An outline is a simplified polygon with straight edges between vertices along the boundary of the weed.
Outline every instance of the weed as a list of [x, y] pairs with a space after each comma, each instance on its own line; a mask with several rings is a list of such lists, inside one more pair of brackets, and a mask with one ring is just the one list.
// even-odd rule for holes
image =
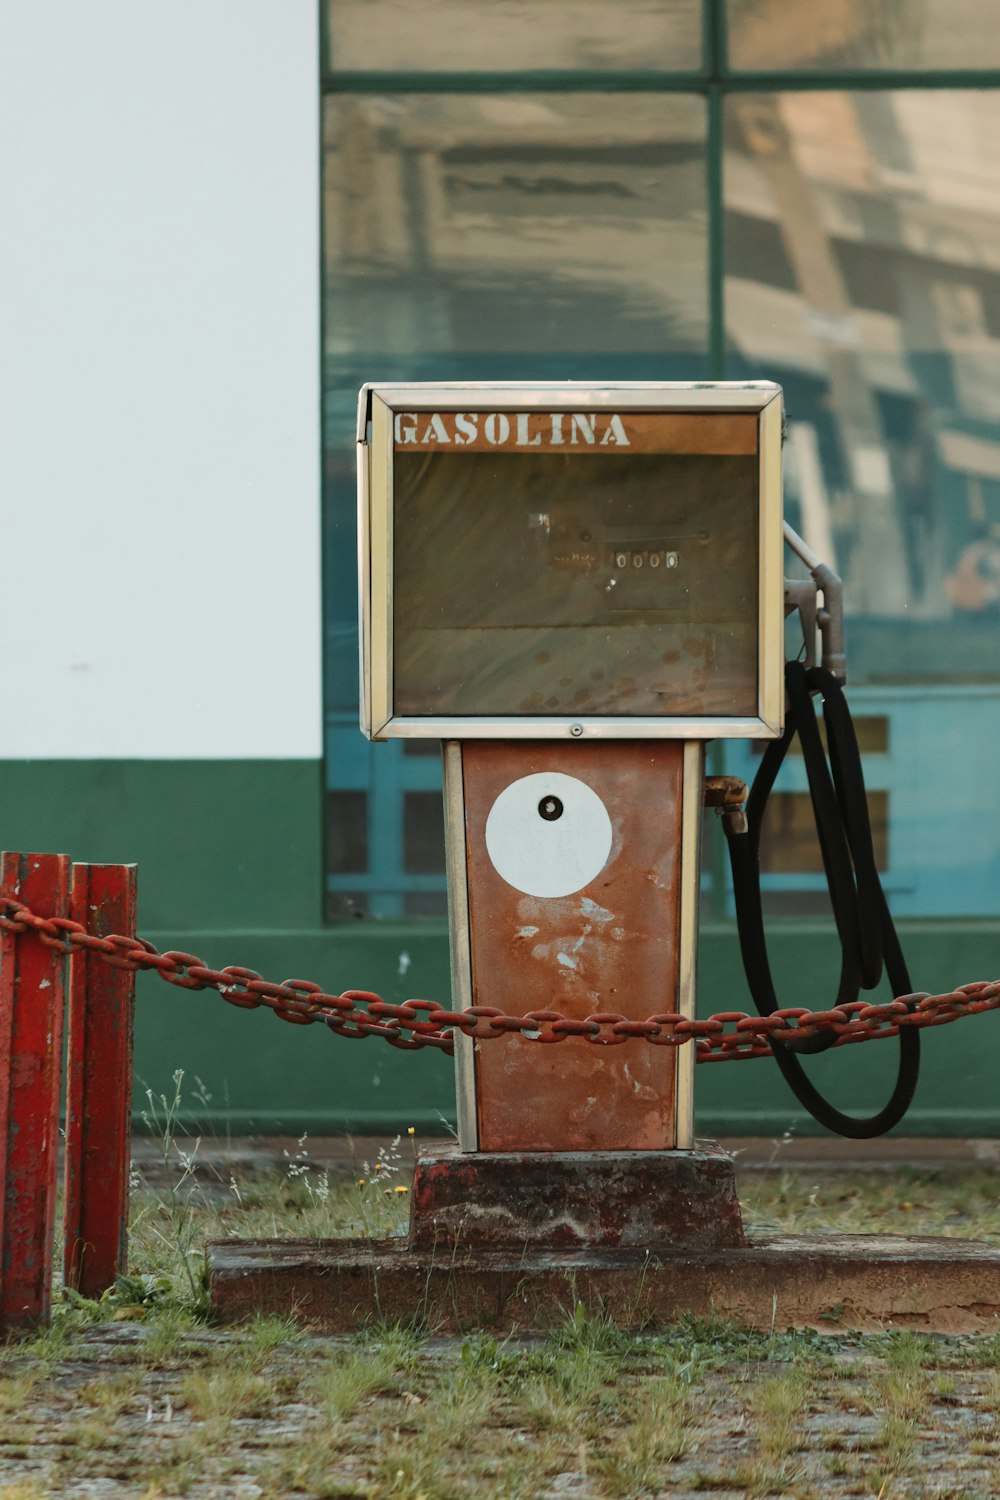
[[77, 1395], [82, 1402], [98, 1410], [107, 1418], [113, 1419], [129, 1409], [135, 1402], [141, 1390], [143, 1382], [142, 1372], [138, 1370], [125, 1370], [110, 1376], [103, 1376], [84, 1381], [77, 1387]]
[[74, 1331], [108, 1321], [112, 1315], [107, 1296], [95, 1300], [82, 1295], [73, 1287], [63, 1286], [55, 1290], [53, 1300], [53, 1321], [62, 1323], [66, 1331]]
[[113, 1285], [104, 1295], [103, 1301], [115, 1321], [124, 1321], [145, 1316], [151, 1309], [176, 1306], [176, 1301], [172, 1283], [168, 1278], [147, 1272], [129, 1274], [120, 1274]]
[[121, 1446], [124, 1440], [121, 1436], [108, 1432], [106, 1416], [91, 1417], [75, 1421], [59, 1429], [57, 1433], [57, 1441], [68, 1450], [66, 1460], [68, 1465], [77, 1465], [81, 1453], [93, 1453], [99, 1450], [103, 1452], [111, 1451]]
[[874, 1441], [880, 1455], [874, 1473], [881, 1486], [886, 1486], [897, 1477], [911, 1473], [914, 1468], [919, 1421], [929, 1405], [930, 1395], [929, 1367], [936, 1352], [934, 1340], [908, 1331], [887, 1336], [880, 1345], [885, 1367], [875, 1376], [868, 1404], [882, 1418]]
[[27, 1456], [38, 1437], [38, 1427], [36, 1423], [25, 1419], [23, 1414], [8, 1421], [0, 1421], [0, 1447], [6, 1450], [5, 1457]]
[[508, 1347], [492, 1336], [480, 1334], [465, 1338], [459, 1349], [459, 1357], [466, 1378], [480, 1381], [513, 1374], [524, 1364], [523, 1352]]
[[[743, 1360], [748, 1367], [755, 1364], [797, 1362], [809, 1356], [829, 1357], [830, 1335], [817, 1333], [814, 1329], [780, 1331], [773, 1328], [767, 1331], [749, 1327], [734, 1320], [685, 1314], [681, 1318], [672, 1337], [675, 1346], [697, 1361], [699, 1367], [721, 1366], [737, 1359]], [[839, 1341], [844, 1344], [857, 1336], [844, 1333], [839, 1336]]]
[[244, 1370], [232, 1370], [215, 1365], [211, 1369], [192, 1372], [183, 1378], [177, 1388], [177, 1401], [190, 1411], [195, 1418], [207, 1421], [221, 1419], [264, 1417], [270, 1415], [275, 1402], [275, 1391], [273, 1382], [255, 1373]]
[[208, 1309], [207, 1267], [200, 1229], [198, 1206], [199, 1188], [196, 1163], [200, 1137], [182, 1147], [179, 1138], [182, 1111], [184, 1070], [178, 1068], [172, 1076], [173, 1092], [156, 1095], [150, 1087], [145, 1088], [147, 1108], [141, 1114], [148, 1131], [158, 1139], [162, 1167], [166, 1185], [165, 1194], [153, 1200], [146, 1214], [133, 1219], [130, 1234], [142, 1242], [146, 1255], [158, 1263], [157, 1280], [169, 1286], [178, 1282], [186, 1288], [188, 1307], [202, 1316]]
[[172, 1497], [186, 1495], [200, 1477], [204, 1459], [204, 1453], [198, 1444], [190, 1439], [174, 1438], [158, 1449], [147, 1463], [140, 1465], [133, 1477], [150, 1491]]
[[623, 1431], [616, 1433], [609, 1451], [597, 1460], [598, 1470], [615, 1494], [632, 1495], [657, 1488], [664, 1466], [685, 1457], [693, 1444], [692, 1418], [689, 1391], [685, 1384], [668, 1377], [656, 1377], [642, 1381], [628, 1393], [629, 1421]]
[[378, 1457], [375, 1470], [382, 1482], [379, 1494], [397, 1500], [430, 1500], [443, 1494], [436, 1480], [438, 1467], [436, 1454], [421, 1442], [400, 1442], [398, 1438], [385, 1445]]
[[886, 1335], [883, 1345], [883, 1356], [889, 1369], [904, 1375], [922, 1375], [926, 1368], [936, 1360], [938, 1349], [935, 1340], [928, 1336], [905, 1330]]
[[7, 1376], [0, 1385], [0, 1417], [21, 1411], [35, 1391], [43, 1372], [40, 1366], [15, 1375]]
[[977, 1341], [974, 1351], [974, 1358], [976, 1363], [983, 1367], [990, 1368], [1000, 1368], [1000, 1332], [996, 1332]]
[[742, 1500], [762, 1500], [766, 1496], [787, 1494], [795, 1488], [796, 1482], [781, 1470], [770, 1470], [761, 1459], [752, 1459], [715, 1472], [701, 1471], [688, 1481], [690, 1490], [731, 1490], [739, 1492]]
[[802, 1412], [808, 1390], [808, 1379], [800, 1368], [794, 1366], [776, 1375], [762, 1380], [751, 1393], [750, 1404], [756, 1423], [756, 1435], [762, 1457], [771, 1464], [784, 1461], [795, 1446], [797, 1424]]
[[[365, 1238], [377, 1238], [404, 1233], [408, 1210], [408, 1185], [397, 1180], [403, 1168], [403, 1156], [399, 1149], [402, 1137], [398, 1134], [387, 1147], [381, 1145], [373, 1162], [364, 1161], [354, 1183], [354, 1204], [357, 1216], [356, 1229]], [[412, 1140], [413, 1133], [411, 1129], [408, 1133]]]
[[8, 1348], [22, 1358], [37, 1362], [41, 1369], [47, 1373], [67, 1355], [75, 1335], [81, 1327], [81, 1321], [75, 1310], [57, 1307], [50, 1326], [33, 1329]]
[[550, 1336], [553, 1343], [560, 1347], [592, 1354], [610, 1354], [620, 1352], [630, 1344], [630, 1336], [618, 1326], [603, 1307], [591, 1312], [582, 1301], [574, 1299], [572, 1306], [566, 1311], [563, 1321], [552, 1330]]
[[557, 1432], [571, 1432], [576, 1430], [582, 1416], [578, 1403], [547, 1381], [536, 1376], [525, 1382], [513, 1400], [513, 1409], [516, 1417], [532, 1429], [546, 1429]]
[[311, 1398], [329, 1418], [339, 1422], [346, 1421], [369, 1396], [395, 1389], [398, 1382], [398, 1362], [391, 1351], [381, 1350], [369, 1355], [350, 1348], [344, 1348], [332, 1353], [315, 1375], [311, 1387]]
[[425, 1338], [423, 1332], [417, 1328], [399, 1323], [373, 1324], [369, 1324], [366, 1332], [357, 1336], [357, 1340], [363, 1347], [372, 1348], [394, 1362], [397, 1368], [403, 1370], [416, 1368]]
[[192, 1310], [184, 1306], [171, 1303], [158, 1309], [155, 1317], [151, 1322], [141, 1345], [142, 1355], [146, 1363], [155, 1366], [167, 1364], [176, 1359], [180, 1354], [189, 1352], [189, 1336], [199, 1325], [197, 1317]]
[[300, 1348], [307, 1342], [307, 1334], [294, 1316], [265, 1315], [258, 1312], [249, 1323], [241, 1328], [235, 1350], [249, 1366], [257, 1367], [264, 1364], [275, 1351], [288, 1346]]
[[[424, 1404], [425, 1410], [422, 1425], [424, 1431], [438, 1430], [442, 1444], [454, 1442], [464, 1443], [468, 1432], [482, 1426], [487, 1419], [495, 1399], [493, 1381], [471, 1382], [464, 1379], [458, 1370], [448, 1370], [438, 1379]], [[412, 1397], [413, 1393], [404, 1392], [404, 1399], [408, 1394]]]

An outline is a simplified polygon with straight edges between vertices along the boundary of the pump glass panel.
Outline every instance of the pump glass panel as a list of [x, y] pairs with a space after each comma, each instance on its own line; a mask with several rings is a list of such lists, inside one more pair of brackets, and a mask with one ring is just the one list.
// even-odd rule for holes
[[759, 470], [757, 417], [753, 413], [503, 412], [396, 413], [393, 464], [393, 701], [396, 714], [411, 716], [491, 715], [752, 716], [757, 712]]

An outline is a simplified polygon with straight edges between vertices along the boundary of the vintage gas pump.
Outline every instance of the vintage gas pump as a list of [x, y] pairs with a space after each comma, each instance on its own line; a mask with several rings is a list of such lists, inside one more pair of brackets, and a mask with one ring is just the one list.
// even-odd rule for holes
[[[358, 437], [364, 731], [372, 738], [427, 737], [443, 742], [453, 988], [450, 1011], [428, 1000], [389, 1004], [363, 991], [335, 998], [367, 1003], [350, 1036], [406, 1024], [387, 1038], [408, 1047], [454, 1035], [460, 1144], [421, 1152], [415, 1167], [407, 1238], [213, 1246], [213, 1298], [230, 1308], [303, 1309], [331, 1329], [356, 1328], [372, 1316], [426, 1319], [442, 1329], [538, 1330], [581, 1305], [633, 1326], [711, 1312], [785, 1326], [843, 1314], [859, 1326], [936, 1319], [943, 1309], [1000, 1306], [1000, 1256], [988, 1246], [861, 1236], [744, 1236], [731, 1158], [693, 1135], [693, 1035], [728, 1057], [771, 1053], [800, 1103], [828, 1128], [856, 1138], [878, 1134], [902, 1119], [917, 1081], [920, 1028], [998, 1004], [997, 986], [980, 983], [941, 997], [914, 993], [878, 877], [858, 746], [841, 688], [845, 675], [838, 579], [781, 520], [781, 389], [759, 384], [372, 385], [361, 392]], [[760, 894], [760, 831], [769, 793], [794, 738], [799, 738], [842, 956], [834, 1010], [781, 1009], [768, 961]], [[736, 1012], [695, 1021], [695, 963], [705, 741], [743, 736], [767, 741], [752, 787], [713, 786], [730, 849], [740, 943], [750, 990], [765, 1027]], [[899, 1069], [888, 1103], [868, 1119], [844, 1115], [819, 1094], [799, 1056], [876, 1035], [899, 1037]], [[858, 1000], [885, 972], [895, 998], [882, 1006]], [[784, 620], [797, 610], [804, 634], [785, 662]], [[807, 567], [809, 579], [783, 579], [785, 541]], [[822, 699], [826, 745], [814, 713]]]
[[[535, 1016], [541, 1041], [549, 1011], [576, 1020], [604, 1011], [638, 1020], [658, 1011], [693, 1016], [705, 741], [719, 737], [780, 737], [784, 711], [780, 388], [768, 382], [742, 384], [581, 384], [373, 385], [362, 390], [359, 412], [363, 692], [362, 727], [369, 738], [429, 737], [443, 741], [453, 1003]], [[464, 1153], [662, 1151], [693, 1146], [692, 1047], [587, 1045], [581, 1036], [559, 1046], [530, 1046], [510, 1035], [482, 1044], [456, 1036], [459, 1137]]]
[[[693, 1037], [767, 1047], [802, 1105], [827, 1127], [854, 1138], [880, 1133], [903, 1117], [917, 1080], [919, 1025], [997, 1001], [989, 984], [937, 998], [914, 994], [878, 878], [858, 748], [841, 688], [845, 673], [838, 579], [781, 520], [781, 389], [766, 384], [373, 385], [362, 390], [358, 428], [364, 731], [372, 738], [427, 737], [443, 742], [453, 1009], [417, 999], [398, 1007], [358, 991], [374, 1029], [403, 1011], [414, 1042], [454, 1036], [460, 1142], [417, 1156], [407, 1237], [213, 1247], [213, 1297], [233, 1308], [302, 1309], [333, 1330], [416, 1313], [442, 1328], [540, 1329], [579, 1305], [635, 1326], [715, 1310], [750, 1322], [812, 1323], [836, 1306], [862, 1324], [982, 1302], [985, 1270], [1000, 1288], [1000, 1256], [982, 1245], [928, 1259], [925, 1243], [862, 1237], [744, 1237], [731, 1157], [693, 1136]], [[759, 838], [769, 792], [794, 737], [800, 741], [842, 955], [834, 1011], [781, 1010], [768, 961], [760, 898]], [[705, 741], [739, 735], [767, 741], [752, 787], [712, 786], [730, 847], [741, 950], [755, 1006], [775, 1023], [760, 1028], [738, 1013], [695, 1020], [695, 964]], [[846, 1116], [821, 1097], [799, 1055], [866, 1038], [871, 1022], [899, 1040], [899, 1071], [887, 1104], [866, 1120]], [[882, 1006], [858, 1000], [885, 972], [897, 998]], [[809, 579], [783, 580], [784, 542], [806, 563]], [[799, 613], [804, 637], [785, 662], [784, 618]], [[826, 750], [812, 705], [823, 699]]]

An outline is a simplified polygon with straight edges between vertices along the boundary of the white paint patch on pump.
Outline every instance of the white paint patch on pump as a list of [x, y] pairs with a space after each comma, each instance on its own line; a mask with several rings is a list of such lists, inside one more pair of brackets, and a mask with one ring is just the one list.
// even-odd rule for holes
[[556, 772], [542, 772], [523, 777], [508, 785], [497, 797], [488, 815], [485, 833], [487, 852], [497, 872], [510, 886], [530, 896], [554, 898], [570, 895], [586, 886], [603, 870], [611, 851], [613, 835], [611, 819], [601, 798], [580, 779]]

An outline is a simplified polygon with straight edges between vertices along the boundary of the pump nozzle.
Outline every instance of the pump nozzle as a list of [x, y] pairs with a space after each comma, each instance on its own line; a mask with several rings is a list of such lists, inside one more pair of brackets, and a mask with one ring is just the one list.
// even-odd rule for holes
[[[785, 520], [784, 525], [784, 539], [809, 570], [817, 589], [822, 591], [823, 605], [816, 610], [816, 623], [819, 629], [822, 645], [821, 663], [842, 686], [846, 681], [846, 661], [841, 577], [828, 565], [823, 563], [796, 531]], [[793, 608], [799, 605], [794, 593], [794, 585], [786, 580], [786, 599], [791, 592]]]

